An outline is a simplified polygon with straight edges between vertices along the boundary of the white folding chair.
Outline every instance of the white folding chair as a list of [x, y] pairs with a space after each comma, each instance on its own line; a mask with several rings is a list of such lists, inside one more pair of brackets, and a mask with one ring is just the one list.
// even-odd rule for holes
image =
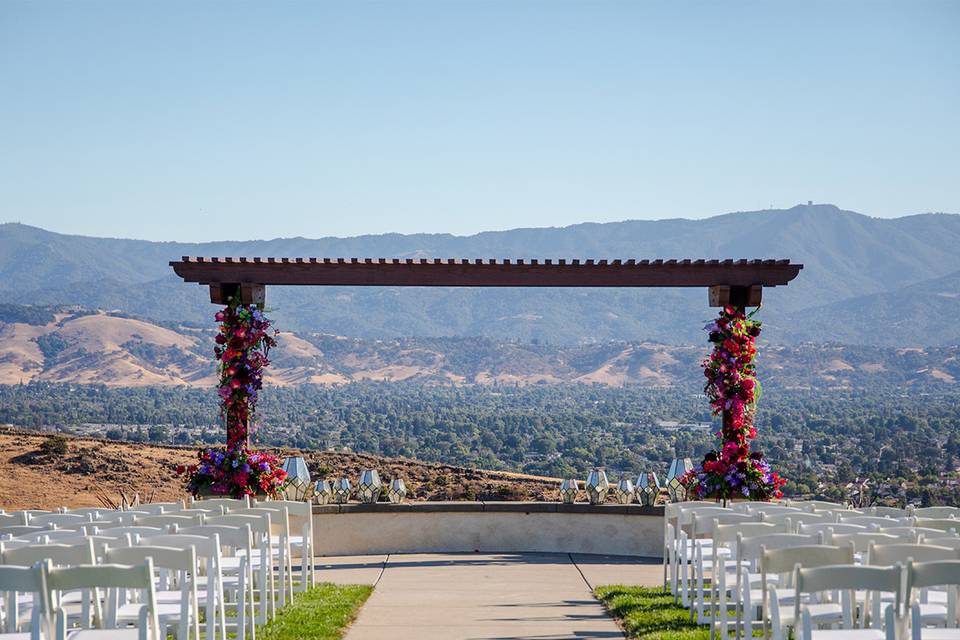
[[960, 629], [958, 623], [957, 591], [960, 586], [960, 560], [915, 562], [908, 563], [907, 574], [906, 602], [909, 604], [914, 600], [916, 591], [924, 591], [934, 588], [946, 588], [947, 600], [945, 607], [946, 613], [943, 619], [934, 621], [938, 628], [927, 628], [930, 622], [924, 614], [924, 608], [921, 602], [913, 602], [911, 608], [911, 640], [960, 640]]
[[762, 516], [735, 512], [727, 510], [722, 512], [697, 511], [692, 513], [688, 531], [682, 531], [680, 545], [681, 551], [680, 558], [681, 566], [680, 603], [690, 608], [691, 620], [695, 610], [700, 614], [702, 622], [706, 622], [704, 606], [704, 584], [713, 584], [711, 580], [706, 580], [706, 574], [714, 569], [713, 562], [715, 554], [720, 556], [725, 562], [731, 555], [730, 549], [722, 546], [716, 547], [714, 533], [716, 526], [758, 522]]
[[[746, 636], [752, 636], [755, 621], [765, 621], [766, 615], [764, 594], [769, 587], [782, 599], [791, 598], [793, 594], [784, 590], [777, 590], [779, 574], [762, 575], [760, 566], [762, 555], [765, 551], [798, 547], [822, 546], [824, 536], [823, 532], [807, 535], [790, 533], [788, 528], [786, 533], [765, 533], [760, 535], [746, 536], [742, 533], [738, 534], [736, 546], [736, 576], [734, 593], [739, 594], [736, 602], [736, 634], [738, 638], [746, 631]], [[784, 525], [789, 527], [789, 521]]]
[[[896, 640], [897, 629], [902, 616], [903, 588], [906, 578], [906, 568], [899, 564], [892, 567], [884, 567], [837, 565], [814, 567], [804, 567], [797, 565], [794, 576], [795, 590], [794, 618], [797, 622], [796, 640]], [[803, 595], [809, 595], [811, 599], [820, 595], [839, 591], [843, 615], [840, 629], [818, 629], [813, 616], [812, 601], [804, 602]], [[884, 594], [891, 594], [894, 600], [879, 619], [868, 614], [872, 600]], [[864, 592], [864, 607], [858, 613], [856, 605], [858, 591]]]
[[[732, 515], [733, 517], [754, 520], [758, 518], [734, 512], [730, 509], [718, 507], [714, 502], [713, 506], [692, 506], [679, 512], [676, 523], [675, 535], [676, 541], [673, 557], [672, 576], [672, 588], [675, 598], [685, 607], [690, 605], [688, 596], [689, 582], [689, 564], [694, 557], [697, 536], [691, 530], [696, 516], [721, 516]], [[712, 540], [706, 539], [699, 544], [708, 546], [712, 544]], [[710, 522], [709, 519], [702, 519], [703, 522]]]
[[[96, 558], [92, 541], [81, 539], [68, 544], [63, 543], [45, 544], [34, 544], [14, 549], [5, 549], [0, 559], [0, 564], [27, 567], [48, 561], [55, 566], [74, 566], [96, 564]], [[59, 605], [74, 619], [90, 620], [91, 612], [91, 594], [87, 591], [76, 591], [63, 595]]]
[[[50, 609], [44, 579], [43, 568], [38, 564], [28, 567], [6, 565], [0, 566], [0, 592], [3, 596], [4, 610], [3, 631], [0, 635], [0, 640], [39, 640], [50, 637], [49, 613]], [[24, 595], [30, 598], [31, 608], [29, 633], [19, 633], [20, 613], [20, 604]]]
[[208, 536], [217, 534], [221, 547], [222, 584], [226, 602], [235, 604], [236, 616], [225, 615], [228, 629], [233, 624], [238, 640], [246, 640], [248, 625], [253, 636], [256, 617], [255, 596], [251, 563], [253, 538], [249, 523], [242, 526], [215, 525], [208, 524], [177, 531], [178, 534]]
[[[960, 550], [925, 544], [898, 543], [900, 544], [871, 544], [868, 549], [865, 564], [872, 566], [891, 566], [898, 564], [907, 565], [912, 562], [928, 562], [960, 560]], [[948, 614], [946, 602], [948, 594], [923, 589], [917, 604], [924, 624], [943, 624], [947, 622]], [[879, 616], [881, 602], [889, 602], [889, 598], [885, 599], [876, 598], [873, 615]]]
[[281, 505], [270, 507], [263, 506], [268, 503], [259, 503], [254, 507], [247, 509], [240, 509], [233, 511], [230, 515], [269, 515], [272, 529], [271, 539], [271, 546], [277, 568], [277, 580], [279, 584], [279, 604], [282, 608], [289, 600], [293, 600], [292, 562], [290, 544], [290, 527], [289, 512], [286, 506]]
[[[205, 613], [205, 639], [210, 640], [216, 638], [226, 640], [225, 605], [222, 576], [222, 559], [219, 540], [216, 534], [202, 536], [177, 533], [169, 533], [140, 539], [140, 545], [167, 547], [183, 549], [192, 548], [200, 570], [198, 575], [194, 576], [198, 589], [198, 603]], [[176, 591], [158, 593], [158, 598], [163, 602], [179, 602], [180, 593]]]
[[[93, 625], [77, 630], [68, 631], [67, 618], [62, 609], [54, 608], [57, 640], [162, 640], [158, 623], [154, 587], [152, 561], [148, 558], [144, 564], [135, 566], [109, 565], [66, 567], [45, 567], [46, 583], [51, 603], [56, 602], [56, 594], [67, 591], [92, 590], [95, 594], [102, 590], [106, 591], [107, 612], [103, 615], [99, 597], [94, 597], [95, 615]], [[116, 616], [121, 600], [131, 590], [138, 590], [141, 604], [136, 629], [118, 629]]]
[[[194, 547], [181, 548], [141, 545], [141, 546], [106, 548], [104, 554], [104, 563], [110, 564], [137, 565], [152, 559], [154, 570], [160, 570], [156, 577], [160, 582], [154, 586], [157, 597], [156, 612], [161, 630], [175, 627], [177, 640], [188, 640], [192, 636], [196, 640], [200, 639], [199, 614], [199, 603], [196, 578], [199, 571]], [[119, 606], [116, 613], [116, 622], [120, 624], [137, 622], [140, 608], [139, 603], [124, 603]], [[179, 603], [161, 602], [158, 597], [160, 592], [180, 589]]]
[[272, 543], [272, 528], [270, 512], [252, 514], [238, 514], [234, 513], [209, 519], [206, 524], [212, 526], [218, 526], [249, 527], [253, 537], [253, 552], [250, 558], [250, 566], [253, 577], [253, 583], [260, 605], [257, 623], [264, 624], [275, 615], [276, 585], [274, 578]]
[[[770, 638], [772, 630], [772, 640], [786, 640], [789, 629], [795, 626], [794, 611], [794, 602], [783, 597], [783, 588], [792, 587], [795, 568], [799, 564], [809, 567], [815, 567], [845, 564], [853, 566], [854, 554], [852, 543], [842, 547], [823, 545], [792, 547], [762, 550], [760, 559], [761, 585], [771, 585], [763, 589], [761, 610], [765, 613], [764, 622], [764, 638]], [[813, 624], [831, 624], [840, 622], [842, 618], [842, 608], [838, 603], [824, 602], [811, 602], [808, 607]]]
[[679, 559], [680, 525], [679, 520], [682, 513], [691, 510], [709, 508], [717, 508], [716, 502], [706, 501], [686, 501], [675, 503], [669, 503], [664, 506], [664, 535], [663, 558], [664, 589], [669, 588], [671, 593], [676, 597], [678, 593], [679, 572], [678, 574]]
[[[271, 501], [258, 502], [256, 506], [269, 508], [273, 506], [282, 506], [287, 507], [291, 533], [289, 537], [291, 560], [299, 555], [301, 559], [299, 591], [304, 592], [310, 587], [316, 585], [315, 556], [313, 538], [313, 513], [311, 501], [277, 500]], [[299, 535], [293, 535], [295, 531], [299, 531]]]
[[[777, 525], [755, 520], [725, 523], [720, 520], [721, 516], [714, 516], [708, 526], [712, 543], [709, 548], [698, 545], [694, 563], [698, 568], [698, 574], [694, 595], [698, 597], [696, 610], [700, 623], [709, 623], [711, 627], [711, 636], [715, 636], [718, 626], [722, 633], [728, 628], [729, 615], [728, 606], [735, 603], [737, 598], [735, 579], [730, 574], [730, 570], [736, 567], [736, 544], [742, 535], [749, 537], [759, 535], [783, 532], [787, 529], [785, 524]], [[703, 579], [705, 574], [709, 574], [709, 589], [705, 592]], [[710, 553], [708, 570], [705, 565], [704, 553]], [[705, 593], [709, 593], [709, 611], [703, 606], [707, 598]], [[696, 526], [704, 527], [699, 516]], [[747, 516], [753, 518], [762, 517], [759, 513]], [[729, 514], [723, 517], [730, 521], [734, 514]], [[694, 607], [691, 605], [691, 621], [693, 617]]]

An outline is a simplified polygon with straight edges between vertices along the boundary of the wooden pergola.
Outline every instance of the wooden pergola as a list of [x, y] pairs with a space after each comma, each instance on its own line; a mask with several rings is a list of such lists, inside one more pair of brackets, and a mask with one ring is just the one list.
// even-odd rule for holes
[[804, 266], [785, 260], [712, 260], [672, 259], [668, 260], [488, 259], [286, 258], [222, 258], [185, 257], [180, 261], [170, 261], [171, 268], [185, 281], [209, 286], [211, 303], [222, 304], [239, 292], [241, 303], [264, 304], [266, 285], [355, 286], [505, 287], [701, 287], [708, 289], [710, 306], [752, 307], [761, 304], [763, 288], [788, 285]]

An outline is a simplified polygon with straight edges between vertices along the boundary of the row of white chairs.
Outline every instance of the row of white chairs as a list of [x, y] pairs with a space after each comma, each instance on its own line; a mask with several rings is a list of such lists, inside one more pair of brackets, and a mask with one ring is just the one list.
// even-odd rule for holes
[[[791, 597], [791, 590], [783, 591], [785, 575], [775, 576], [771, 583], [761, 576], [763, 550], [786, 552], [790, 548], [810, 548], [810, 554], [796, 556], [794, 560], [816, 560], [818, 549], [838, 549], [831, 558], [838, 561], [837, 553], [850, 555], [850, 561], [873, 565], [881, 557], [886, 564], [894, 553], [908, 554], [921, 547], [959, 560], [960, 539], [957, 534], [960, 523], [945, 512], [866, 514], [827, 503], [813, 505], [744, 503], [729, 509], [710, 503], [680, 503], [667, 506], [664, 535], [664, 582], [684, 605], [690, 607], [691, 617], [710, 624], [714, 634], [719, 627], [726, 633], [730, 623], [729, 608], [734, 607], [738, 635], [741, 630], [741, 614], [745, 613], [750, 628], [758, 618], [773, 627], [773, 637], [784, 638], [785, 629], [794, 623], [781, 609], [782, 599]], [[837, 611], [828, 607], [831, 616], [814, 616], [814, 622], [840, 622]], [[768, 588], [781, 590], [768, 603]], [[778, 571], [794, 568], [790, 558]], [[887, 553], [870, 553], [874, 547]], [[899, 559], [906, 560], [913, 556], [904, 555]], [[920, 515], [946, 517], [924, 518]]]
[[[157, 576], [159, 619], [164, 626], [175, 629], [177, 639], [198, 638], [199, 607], [205, 609], [207, 638], [225, 640], [228, 629], [239, 638], [255, 637], [255, 623], [264, 624], [298, 592], [316, 583], [311, 508], [309, 502], [212, 499], [186, 504], [139, 505], [131, 511], [88, 509], [65, 513], [30, 512], [23, 520], [31, 524], [0, 526], [0, 565], [28, 565], [49, 560], [56, 566], [88, 566], [121, 556], [129, 560], [152, 557]], [[103, 616], [91, 610], [91, 599], [80, 596], [66, 621], [76, 624], [113, 625], [133, 622], [131, 607]], [[8, 598], [0, 613], [5, 630], [15, 632], [26, 624], [23, 615]], [[181, 585], [178, 592], [158, 588], [165, 585]], [[184, 555], [187, 548], [193, 549], [193, 562]], [[296, 535], [291, 527], [292, 522], [301, 525]], [[294, 584], [295, 568], [299, 573], [299, 585]], [[293, 561], [298, 554], [302, 562], [296, 568]]]

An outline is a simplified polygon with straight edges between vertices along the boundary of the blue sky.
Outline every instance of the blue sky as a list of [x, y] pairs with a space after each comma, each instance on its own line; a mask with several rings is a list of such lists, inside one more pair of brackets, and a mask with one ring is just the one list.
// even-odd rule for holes
[[960, 210], [960, 2], [815, 2], [493, 2], [7, 2], [0, 5], [0, 221], [18, 221], [68, 233], [177, 240], [234, 239], [426, 231], [465, 234], [482, 230], [633, 218], [702, 217], [728, 211], [786, 207], [810, 199], [878, 216]]

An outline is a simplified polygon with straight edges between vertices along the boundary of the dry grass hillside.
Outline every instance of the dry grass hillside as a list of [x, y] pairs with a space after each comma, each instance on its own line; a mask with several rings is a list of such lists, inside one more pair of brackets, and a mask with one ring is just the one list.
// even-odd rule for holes
[[[19, 509], [91, 506], [100, 506], [104, 501], [117, 500], [121, 494], [160, 501], [176, 500], [185, 496], [173, 467], [179, 463], [189, 463], [195, 455], [194, 449], [115, 442], [96, 439], [65, 437], [66, 450], [52, 451], [58, 443], [50, 434], [3, 428], [0, 432], [0, 508], [10, 511]], [[403, 459], [390, 459], [351, 453], [325, 452], [304, 452], [315, 478], [346, 476], [354, 482], [364, 468], [376, 468], [385, 480], [392, 477], [404, 477], [415, 500], [478, 499], [508, 500], [555, 499], [559, 480], [504, 472], [475, 470]], [[282, 456], [293, 452], [281, 449]]]
[[[414, 381], [425, 384], [497, 384], [520, 385], [569, 383], [670, 388], [683, 383], [701, 384], [700, 363], [708, 348], [705, 344], [689, 346], [633, 342], [609, 342], [567, 346], [495, 341], [483, 338], [416, 338], [371, 340], [316, 333], [298, 334], [283, 332], [278, 336], [278, 347], [270, 352], [271, 365], [266, 372], [266, 384], [277, 386], [308, 384], [334, 385], [363, 380], [382, 381]], [[0, 384], [39, 382], [105, 385], [115, 387], [176, 386], [210, 386], [214, 385], [213, 329], [160, 326], [146, 321], [103, 312], [49, 313], [38, 322], [0, 321]], [[793, 347], [763, 344], [761, 365], [764, 382], [785, 386], [843, 388], [874, 387], [878, 384], [955, 385], [960, 378], [960, 347], [903, 349], [822, 344]]]

